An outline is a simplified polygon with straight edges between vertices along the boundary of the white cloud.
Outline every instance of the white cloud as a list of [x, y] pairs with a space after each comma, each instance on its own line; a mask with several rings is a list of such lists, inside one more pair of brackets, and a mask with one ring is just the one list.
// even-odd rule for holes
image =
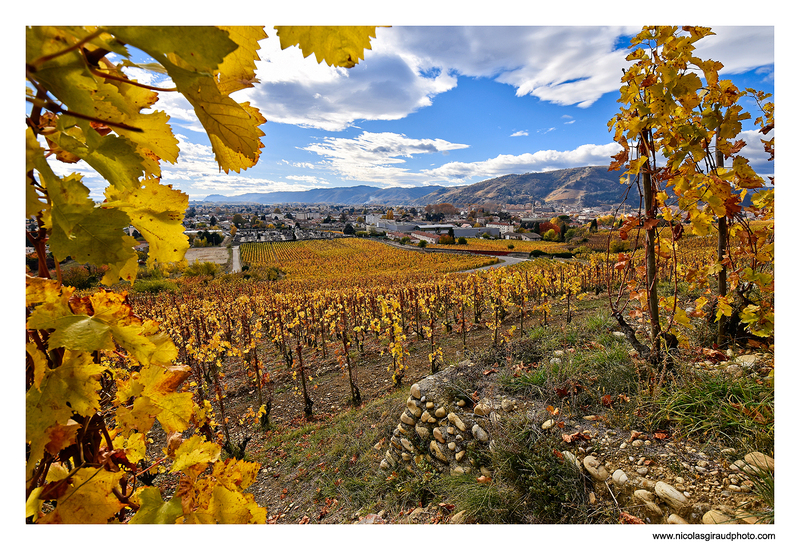
[[445, 153], [451, 150], [464, 149], [469, 145], [451, 143], [441, 139], [413, 139], [400, 134], [386, 132], [382, 133], [363, 132], [355, 139], [325, 137], [321, 143], [309, 145], [303, 149], [325, 157], [324, 165], [345, 179], [374, 182], [390, 185], [412, 184], [417, 183], [420, 175], [410, 174], [408, 170], [400, 166], [406, 162], [403, 158], [411, 158], [416, 155], [430, 153]]
[[527, 131], [522, 130], [520, 131], [515, 132], [509, 137], [516, 137], [527, 136], [529, 135]]
[[541, 151], [519, 155], [500, 155], [492, 159], [469, 163], [458, 162], [448, 163], [432, 170], [423, 170], [424, 174], [432, 178], [431, 183], [441, 180], [452, 182], [462, 182], [475, 177], [485, 179], [513, 173], [539, 172], [567, 168], [585, 166], [600, 166], [609, 164], [612, 156], [619, 152], [620, 146], [614, 142], [604, 145], [585, 144], [571, 151], [557, 151], [553, 150]]
[[744, 27], [722, 26], [715, 26], [711, 28], [715, 35], [705, 37], [696, 43], [695, 55], [703, 59], [714, 59], [724, 64], [721, 74], [738, 74], [754, 68], [773, 65], [775, 52], [774, 27], [768, 26], [752, 26]]

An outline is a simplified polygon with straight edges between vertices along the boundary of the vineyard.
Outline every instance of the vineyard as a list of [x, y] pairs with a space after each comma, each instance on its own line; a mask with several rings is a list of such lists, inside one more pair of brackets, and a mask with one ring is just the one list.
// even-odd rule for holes
[[[178, 142], [163, 111], [152, 110], [160, 94], [178, 93], [192, 105], [223, 172], [247, 170], [260, 160], [263, 117], [256, 107], [233, 100], [230, 94], [256, 85], [255, 64], [263, 27], [27, 27], [26, 32], [26, 237], [34, 251], [26, 276], [26, 522], [31, 523], [268, 523], [367, 520], [362, 513], [378, 511], [404, 522], [416, 505], [435, 522], [454, 520], [456, 505], [471, 522], [643, 523], [638, 513], [668, 519], [655, 502], [621, 509], [594, 456], [605, 446], [619, 465], [630, 466], [627, 445], [669, 451], [640, 457], [639, 471], [659, 470], [686, 491], [664, 493], [652, 479], [641, 483], [696, 523], [707, 520], [683, 506], [689, 492], [714, 494], [730, 520], [772, 521], [775, 462], [752, 460], [754, 450], [774, 455], [774, 185], [767, 185], [743, 156], [742, 122], [750, 117], [737, 102], [745, 99], [761, 111], [754, 126], [766, 137], [775, 125], [769, 95], [718, 79], [721, 64], [693, 57], [693, 43], [712, 32], [704, 28], [647, 27], [632, 42], [650, 46], [633, 50], [620, 93], [621, 110], [609, 124], [621, 149], [611, 162], [641, 188], [642, 208], [609, 228], [568, 243], [514, 243], [514, 251], [529, 254], [527, 261], [503, 267], [489, 256], [406, 250], [367, 238], [242, 244], [243, 272], [226, 274], [183, 261], [189, 244], [182, 223], [189, 196], [162, 182], [161, 161], [177, 162]], [[412, 442], [398, 443], [398, 406], [423, 411], [407, 387], [423, 377], [451, 372], [457, 366], [466, 379], [446, 387], [448, 403], [474, 418], [480, 400], [503, 395], [502, 416], [490, 413], [495, 442], [484, 452], [468, 446], [450, 425], [448, 446], [471, 464], [457, 476], [441, 475], [420, 457], [401, 456], [409, 465], [387, 472], [380, 455], [388, 444], [411, 451]], [[282, 45], [344, 70], [359, 63], [376, 27], [275, 27]], [[107, 181], [103, 202], [95, 202], [78, 172], [65, 176], [61, 165], [84, 161]], [[124, 67], [168, 74], [175, 88], [156, 88], [129, 78]], [[132, 225], [150, 245], [145, 267], [139, 268], [138, 242], [122, 229]], [[466, 247], [487, 251], [510, 250], [506, 241], [469, 240]], [[727, 477], [699, 485], [712, 463]], [[145, 52], [154, 62], [137, 66], [130, 49]], [[513, 414], [516, 400], [528, 402], [530, 414]], [[588, 491], [589, 475], [607, 488]], [[764, 152], [773, 153], [774, 139], [763, 139]], [[741, 457], [734, 471], [725, 453]], [[678, 443], [695, 466], [676, 455]], [[69, 286], [84, 274], [85, 287]]]

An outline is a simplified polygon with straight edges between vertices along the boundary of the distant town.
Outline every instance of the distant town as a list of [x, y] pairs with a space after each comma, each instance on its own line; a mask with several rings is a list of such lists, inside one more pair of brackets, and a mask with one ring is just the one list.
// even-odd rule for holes
[[536, 230], [540, 224], [558, 218], [568, 226], [586, 225], [597, 219], [613, 220], [614, 210], [608, 207], [571, 209], [557, 212], [553, 207], [526, 205], [493, 205], [459, 208], [447, 203], [415, 207], [303, 205], [299, 204], [261, 205], [191, 203], [184, 220], [186, 232], [194, 246], [210, 245], [208, 233], [218, 233], [220, 242], [229, 237], [227, 244], [330, 238], [349, 236], [379, 236], [413, 245], [423, 242], [438, 244], [443, 237], [539, 240], [543, 238]]

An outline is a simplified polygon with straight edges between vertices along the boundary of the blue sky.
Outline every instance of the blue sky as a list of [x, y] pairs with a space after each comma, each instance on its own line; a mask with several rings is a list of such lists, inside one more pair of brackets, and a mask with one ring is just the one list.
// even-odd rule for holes
[[[615, 27], [513, 26], [394, 26], [380, 29], [361, 63], [349, 71], [317, 64], [313, 56], [304, 59], [297, 47], [281, 50], [271, 22], [264, 22], [269, 38], [261, 42], [256, 74], [262, 83], [233, 97], [255, 104], [269, 121], [263, 127], [265, 148], [257, 166], [241, 173], [220, 174], [207, 140], [188, 103], [176, 94], [163, 93], [155, 108], [167, 111], [180, 142], [181, 155], [177, 165], [163, 164], [163, 180], [198, 200], [212, 193], [235, 194], [360, 185], [378, 186], [463, 185], [510, 173], [525, 173], [588, 165], [605, 165], [617, 150], [606, 123], [618, 111], [617, 96], [629, 40], [642, 26]], [[723, 62], [723, 76], [740, 86], [774, 92], [774, 27], [712, 27], [718, 35], [701, 40], [696, 54]], [[744, 137], [755, 145], [744, 150], [761, 174], [772, 174], [754, 131]], [[83, 173], [95, 199], [102, 196], [103, 181], [77, 164], [68, 168]], [[130, 69], [130, 76], [155, 85], [168, 85], [161, 75]]]

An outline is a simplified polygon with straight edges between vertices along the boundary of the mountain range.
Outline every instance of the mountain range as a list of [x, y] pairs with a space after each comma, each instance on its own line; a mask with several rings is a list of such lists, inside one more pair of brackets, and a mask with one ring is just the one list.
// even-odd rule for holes
[[[210, 195], [202, 202], [276, 204], [291, 203], [354, 205], [421, 206], [437, 203], [449, 203], [459, 206], [490, 203], [522, 205], [535, 202], [539, 205], [585, 207], [620, 204], [627, 188], [619, 183], [622, 171], [608, 171], [607, 167], [590, 166], [536, 173], [510, 174], [468, 185], [451, 187], [429, 186], [406, 188], [380, 188], [365, 185], [289, 192], [253, 193], [232, 196]], [[628, 204], [638, 204], [638, 191], [633, 187], [626, 200]]]

